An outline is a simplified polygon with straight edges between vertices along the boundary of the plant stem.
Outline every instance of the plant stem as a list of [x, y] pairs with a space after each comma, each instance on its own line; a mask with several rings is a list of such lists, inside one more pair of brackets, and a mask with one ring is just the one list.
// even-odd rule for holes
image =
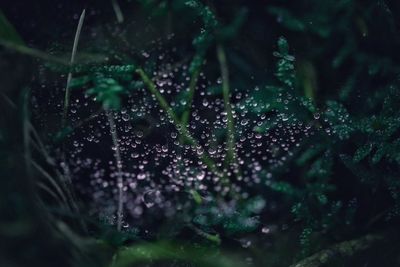
[[[64, 177], [67, 182], [67, 192], [68, 196], [71, 200], [71, 203], [75, 212], [79, 212], [79, 208], [75, 202], [76, 198], [74, 193], [72, 189], [72, 183], [71, 172], [68, 164], [66, 159], [65, 146], [64, 142], [62, 146], [62, 151], [61, 155], [63, 163]], [[72, 72], [69, 72], [68, 74], [65, 92], [64, 104], [62, 120], [62, 129], [66, 128], [67, 120], [67, 115], [68, 111], [70, 94], [70, 90], [69, 86], [72, 79]], [[81, 14], [76, 31], [72, 50], [71, 57], [69, 65], [71, 66], [74, 64], [80, 35], [85, 15], [85, 8]], [[83, 229], [86, 229], [84, 222], [82, 222]]]
[[351, 256], [358, 252], [365, 250], [372, 246], [376, 242], [385, 238], [381, 235], [374, 235], [370, 234], [360, 238], [342, 242], [335, 245], [329, 248], [316, 253], [290, 266], [291, 267], [317, 267], [325, 265], [330, 261], [339, 257]]
[[111, 138], [112, 136], [113, 147], [115, 148], [115, 152], [114, 154], [116, 163], [117, 171], [117, 178], [118, 196], [117, 219], [117, 230], [120, 231], [121, 229], [123, 217], [123, 188], [122, 165], [122, 160], [118, 142], [118, 138], [117, 131], [113, 115], [111, 111], [107, 110], [106, 112], [110, 128]]
[[218, 245], [222, 244], [221, 243], [221, 239], [219, 235], [220, 234], [211, 234], [204, 231], [200, 229], [194, 225], [190, 223], [189, 225], [188, 223], [188, 227], [195, 231], [198, 235]]
[[[147, 75], [140, 67], [136, 71], [140, 76], [146, 86], [152, 95], [153, 94], [155, 96], [158, 102], [161, 107], [167, 114], [173, 122], [178, 131], [184, 140], [191, 145], [198, 147], [199, 143], [190, 134], [187, 127], [183, 126], [174, 112], [165, 99], [157, 89], [155, 85]], [[200, 160], [213, 172], [219, 174], [218, 170], [211, 158], [204, 152], [200, 157]]]
[[[71, 52], [70, 67], [74, 64], [76, 56], [77, 49], [79, 41], [79, 39], [85, 16], [85, 9], [84, 9], [81, 14], [76, 31], [73, 45], [72, 54]], [[62, 121], [62, 128], [65, 128], [67, 121], [67, 115], [69, 106], [70, 92], [70, 83], [72, 79], [72, 72], [69, 72], [68, 74], [66, 87], [65, 90], [64, 105]]]
[[183, 114], [181, 120], [182, 126], [186, 127], [188, 124], [190, 118], [191, 112], [191, 106], [193, 102], [195, 90], [198, 79], [200, 72], [200, 67], [199, 67], [192, 73], [189, 86], [189, 93], [186, 105], [186, 109]]
[[217, 57], [220, 65], [220, 69], [222, 78], [222, 87], [224, 104], [227, 115], [227, 150], [226, 163], [228, 164], [236, 160], [235, 143], [235, 130], [233, 114], [232, 109], [230, 102], [230, 92], [229, 77], [229, 73], [226, 56], [225, 51], [222, 45], [218, 43], [217, 48]]
[[[23, 128], [24, 150], [26, 154], [25, 157], [26, 164], [30, 166], [26, 166], [27, 170], [27, 174], [28, 178], [32, 178], [32, 168], [36, 169], [43, 177], [47, 179], [49, 183], [53, 186], [63, 201], [65, 206], [69, 207], [68, 203], [67, 198], [64, 194], [63, 191], [56, 181], [56, 180], [52, 178], [50, 174], [44, 170], [41, 166], [34, 161], [31, 154], [32, 152], [30, 146], [38, 151], [45, 159], [47, 163], [54, 167], [56, 165], [47, 152], [40, 138], [33, 125], [31, 124], [29, 116], [29, 109], [28, 105], [29, 91], [27, 88], [23, 93]], [[12, 109], [17, 110], [17, 107], [8, 96], [2, 94], [8, 105], [10, 105]], [[61, 183], [61, 186], [65, 186], [63, 188], [67, 193], [68, 189], [65, 183]], [[31, 139], [30, 132], [36, 138], [36, 142], [32, 137]], [[50, 190], [54, 195], [55, 193]]]
[[30, 121], [29, 106], [30, 90], [27, 88], [23, 90], [22, 95], [22, 116], [23, 136], [24, 150], [25, 170], [28, 178], [32, 180], [32, 163], [31, 142], [30, 134], [31, 132]]
[[112, 6], [114, 10], [118, 23], [122, 23], [124, 21], [124, 17], [120, 7], [117, 0], [111, 0]]
[[41, 59], [45, 61], [51, 62], [62, 65], [67, 66], [71, 64], [66, 61], [62, 59], [52, 56], [46, 53], [36, 49], [28, 47], [24, 45], [17, 44], [12, 42], [0, 39], [0, 45], [8, 49], [13, 50], [22, 54], [28, 55], [37, 58]]
[[156, 99], [161, 107], [173, 121], [173, 122], [176, 126], [180, 126], [176, 128], [180, 128], [181, 124], [178, 117], [176, 115], [165, 99], [157, 89], [155, 85], [144, 71], [143, 69], [139, 68], [136, 71], [139, 75], [146, 86], [152, 95], [154, 95]]
[[[192, 72], [189, 85], [189, 94], [187, 100], [186, 107], [182, 115], [181, 120], [182, 127], [186, 127], [189, 128], [189, 123], [191, 112], [191, 108], [194, 97], [195, 90], [199, 74], [200, 74], [200, 67], [199, 67], [194, 71]], [[184, 144], [184, 139], [181, 135], [180, 138], [180, 143]]]
[[[70, 208], [70, 206], [68, 202], [67, 196], [65, 196], [64, 192], [62, 187], [60, 187], [53, 177], [46, 171], [37, 163], [34, 161], [31, 162], [31, 163], [34, 168], [47, 180], [56, 191], [57, 192], [52, 192], [55, 190], [50, 190], [53, 194], [57, 196], [57, 197], [60, 201], [62, 203], [67, 207]], [[67, 190], [65, 189], [64, 189], [65, 191]]]
[[82, 120], [77, 122], [73, 125], [71, 127], [71, 132], [78, 128], [82, 127], [82, 126], [98, 117], [104, 110], [101, 107], [100, 109], [93, 113], [89, 116], [87, 118], [83, 119]]

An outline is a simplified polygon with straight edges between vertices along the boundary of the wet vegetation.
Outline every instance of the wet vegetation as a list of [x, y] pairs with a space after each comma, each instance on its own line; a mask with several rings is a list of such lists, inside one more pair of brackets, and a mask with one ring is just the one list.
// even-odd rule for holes
[[43, 1], [43, 5], [16, 2], [0, 6], [0, 175], [1, 179], [0, 266], [75, 266], [79, 267], [178, 266], [224, 267], [267, 266], [315, 267], [320, 266], [400, 266], [400, 239], [398, 227], [400, 212], [400, 5], [395, 1], [376, 0], [222, 1], [182, 0], [156, 0]]

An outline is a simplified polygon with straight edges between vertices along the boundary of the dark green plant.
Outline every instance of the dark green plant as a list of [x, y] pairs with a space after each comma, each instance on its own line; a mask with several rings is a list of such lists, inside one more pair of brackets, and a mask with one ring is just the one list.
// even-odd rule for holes
[[[313, 0], [263, 2], [179, 0], [113, 1], [100, 5], [104, 13], [103, 22], [83, 22], [85, 11], [81, 15], [75, 35], [72, 54], [57, 49], [69, 51], [72, 38], [46, 52], [27, 46], [4, 14], [0, 12], [0, 37], [1, 77], [4, 84], [0, 98], [3, 115], [0, 121], [0, 173], [3, 178], [0, 205], [5, 218], [0, 225], [1, 246], [0, 261], [7, 266], [51, 266], [54, 257], [67, 266], [243, 266], [243, 261], [255, 266], [392, 266], [398, 264], [398, 225], [400, 212], [400, 110], [399, 57], [398, 6], [394, 1], [372, 0], [317, 1]], [[186, 169], [182, 162], [176, 162], [176, 173], [188, 172], [194, 176], [203, 169], [216, 175], [215, 190], [202, 190], [196, 182], [183, 181], [183, 190], [173, 196], [179, 212], [163, 217], [143, 215], [127, 227], [128, 189], [123, 187], [128, 161], [121, 141], [125, 133], [158, 134], [159, 120], [168, 122], [161, 128], [162, 134], [176, 133], [176, 155], [182, 155], [184, 150], [201, 151], [189, 159], [203, 166]], [[106, 128], [109, 139], [100, 145], [116, 178], [113, 202], [117, 208], [110, 216], [90, 207], [90, 199], [78, 190], [86, 187], [70, 176], [74, 166], [69, 160], [69, 154], [80, 148], [72, 143], [95, 122]], [[203, 105], [198, 97], [206, 95], [210, 101], [217, 101], [226, 116], [226, 128], [211, 129], [212, 142], [205, 144], [197, 107]], [[184, 89], [177, 94], [161, 92], [156, 74], [160, 67], [181, 72], [175, 78]], [[154, 107], [157, 112], [154, 125], [144, 125], [140, 110], [126, 111], [129, 101]], [[71, 113], [71, 98], [96, 100], [78, 116]], [[35, 77], [34, 82], [22, 83], [11, 78], [9, 69], [14, 66], [28, 71], [19, 77]], [[58, 113], [51, 109], [42, 111], [41, 104], [56, 101]], [[15, 51], [41, 60], [25, 64], [22, 56], [8, 51]], [[124, 128], [118, 126], [122, 112], [128, 115], [129, 125]], [[223, 150], [223, 161], [213, 157], [208, 148]], [[154, 169], [154, 186], [163, 183], [163, 177]], [[68, 80], [53, 84], [54, 75], [67, 75]], [[163, 65], [160, 61], [167, 54], [176, 65]], [[92, 56], [80, 58], [85, 52]]]

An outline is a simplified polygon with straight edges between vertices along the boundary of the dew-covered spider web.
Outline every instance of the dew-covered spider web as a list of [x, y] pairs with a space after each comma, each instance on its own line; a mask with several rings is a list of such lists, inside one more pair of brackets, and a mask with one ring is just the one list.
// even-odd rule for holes
[[[88, 93], [95, 82], [84, 83], [72, 91], [68, 119], [70, 126], [68, 133], [62, 140], [52, 144], [62, 170], [67, 171], [71, 177], [73, 186], [91, 207], [91, 213], [112, 224], [116, 224], [118, 213], [123, 217], [123, 227], [138, 226], [152, 218], [164, 219], [192, 209], [193, 205], [216, 201], [227, 203], [234, 206], [237, 199], [247, 199], [258, 195], [267, 187], [274, 186], [274, 172], [283, 172], [287, 162], [303, 141], [323, 128], [319, 113], [315, 112], [310, 118], [301, 117], [293, 111], [297, 108], [308, 108], [311, 104], [297, 95], [293, 85], [289, 83], [281, 86], [268, 86], [262, 85], [246, 88], [230, 87], [229, 102], [224, 101], [222, 90], [223, 81], [218, 68], [199, 71], [191, 100], [190, 89], [192, 76], [188, 60], [179, 58], [179, 48], [166, 48], [157, 41], [152, 43], [154, 49], [134, 51], [142, 61], [152, 61], [151, 72], [147, 73], [158, 91], [181, 122], [177, 124], [160, 104], [158, 99], [134, 73], [129, 64], [108, 64], [104, 67], [88, 69], [102, 81], [104, 88], [115, 86], [124, 92], [118, 96], [119, 109], [104, 110], [99, 103], [99, 95]], [[43, 128], [49, 128], [47, 119], [61, 116], [62, 108], [62, 95], [65, 85], [65, 76], [49, 81], [43, 66], [42, 86], [34, 90], [32, 99], [34, 111]], [[294, 57], [277, 54], [279, 65], [292, 64]], [[229, 136], [228, 125], [230, 121], [227, 105], [231, 107], [234, 131], [233, 135]], [[87, 75], [74, 74], [76, 84], [85, 79]], [[228, 138], [234, 141], [234, 151], [229, 151]], [[182, 126], [195, 142], [187, 139], [182, 132]], [[122, 74], [116, 78], [110, 74], [122, 70]], [[182, 121], [186, 112], [188, 116], [186, 127]], [[331, 134], [329, 127], [325, 127], [326, 134]], [[228, 158], [229, 152], [233, 153], [233, 158]], [[49, 135], [50, 139], [54, 141], [54, 135]], [[267, 95], [271, 101], [265, 101]], [[266, 204], [261, 202], [261, 209]]]

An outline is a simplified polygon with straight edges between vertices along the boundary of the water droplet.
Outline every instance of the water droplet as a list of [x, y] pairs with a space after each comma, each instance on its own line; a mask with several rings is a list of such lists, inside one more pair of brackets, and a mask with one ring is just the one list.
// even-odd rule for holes
[[210, 155], [214, 155], [216, 153], [216, 149], [214, 148], [210, 148], [208, 151]]
[[200, 172], [196, 175], [196, 179], [200, 181], [204, 179], [205, 177], [205, 173], [206, 172], [202, 171]]
[[243, 248], [249, 248], [251, 246], [252, 242], [249, 240], [241, 240], [241, 244]]
[[146, 174], [144, 173], [140, 173], [137, 175], [137, 179], [140, 180], [144, 180], [146, 178]]
[[249, 122], [249, 120], [247, 119], [243, 119], [240, 124], [243, 126], [247, 125]]
[[261, 230], [261, 232], [265, 234], [269, 234], [271, 230], [270, 229], [269, 227], [263, 227]]

